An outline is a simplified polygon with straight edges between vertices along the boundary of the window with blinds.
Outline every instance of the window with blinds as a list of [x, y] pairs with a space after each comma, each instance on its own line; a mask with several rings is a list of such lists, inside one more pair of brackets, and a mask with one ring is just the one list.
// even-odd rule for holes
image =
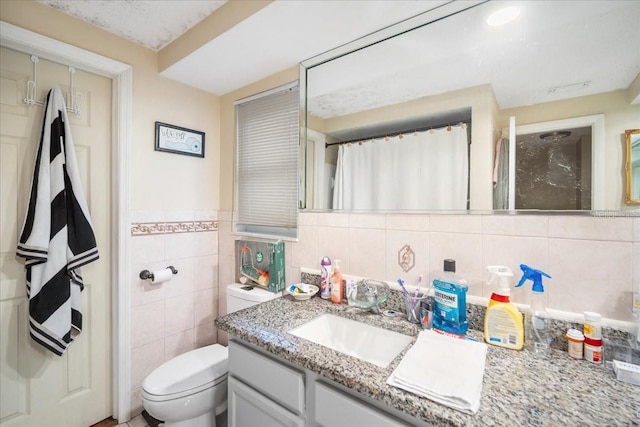
[[297, 237], [298, 173], [299, 119], [299, 90], [296, 82], [236, 102], [237, 144], [237, 189], [236, 194], [238, 218], [236, 231], [278, 237]]

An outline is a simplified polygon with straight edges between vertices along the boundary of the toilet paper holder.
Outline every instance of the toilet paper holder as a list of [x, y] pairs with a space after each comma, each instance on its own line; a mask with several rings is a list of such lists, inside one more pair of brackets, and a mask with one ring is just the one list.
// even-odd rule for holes
[[[154, 273], [148, 270], [142, 270], [139, 275], [140, 279], [145, 280], [154, 280]], [[176, 275], [179, 271], [172, 266], [167, 266], [166, 268], [171, 270], [172, 274]]]

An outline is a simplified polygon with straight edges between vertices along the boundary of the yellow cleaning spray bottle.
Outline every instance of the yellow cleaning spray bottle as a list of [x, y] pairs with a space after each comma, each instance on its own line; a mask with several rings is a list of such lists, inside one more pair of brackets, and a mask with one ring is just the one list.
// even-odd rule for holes
[[489, 344], [512, 349], [519, 350], [523, 348], [524, 340], [524, 334], [523, 317], [521, 313], [514, 304], [510, 302], [510, 288], [509, 279], [513, 277], [513, 273], [508, 267], [502, 266], [487, 266], [490, 276], [488, 283], [497, 282], [496, 290], [492, 293], [491, 298], [488, 304], [484, 320], [484, 339]]

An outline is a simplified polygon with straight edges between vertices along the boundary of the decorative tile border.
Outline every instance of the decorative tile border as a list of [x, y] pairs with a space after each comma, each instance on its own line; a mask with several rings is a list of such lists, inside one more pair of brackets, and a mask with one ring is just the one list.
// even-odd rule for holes
[[164, 223], [133, 223], [131, 229], [131, 236], [140, 235], [164, 234]]
[[152, 235], [164, 234], [183, 233], [194, 232], [217, 231], [218, 227], [218, 221], [194, 221], [190, 222], [162, 222], [140, 223], [132, 223], [131, 228], [131, 236]]
[[217, 231], [218, 227], [218, 221], [198, 221], [194, 222], [194, 228], [196, 232], [205, 231]]
[[176, 233], [185, 233], [194, 231], [194, 222], [166, 222], [165, 225], [165, 234]]

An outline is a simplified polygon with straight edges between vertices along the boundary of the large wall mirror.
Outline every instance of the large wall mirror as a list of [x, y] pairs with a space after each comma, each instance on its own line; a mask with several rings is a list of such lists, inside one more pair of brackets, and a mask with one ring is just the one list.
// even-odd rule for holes
[[[625, 149], [619, 138], [627, 129], [639, 127], [640, 114], [640, 1], [483, 1], [425, 2], [425, 13], [301, 63], [301, 87], [304, 127], [301, 148], [300, 208], [313, 210], [402, 211], [483, 211], [507, 209], [560, 210], [617, 210], [625, 208]], [[489, 25], [491, 14], [506, 7], [516, 8], [515, 19], [503, 25]]]

